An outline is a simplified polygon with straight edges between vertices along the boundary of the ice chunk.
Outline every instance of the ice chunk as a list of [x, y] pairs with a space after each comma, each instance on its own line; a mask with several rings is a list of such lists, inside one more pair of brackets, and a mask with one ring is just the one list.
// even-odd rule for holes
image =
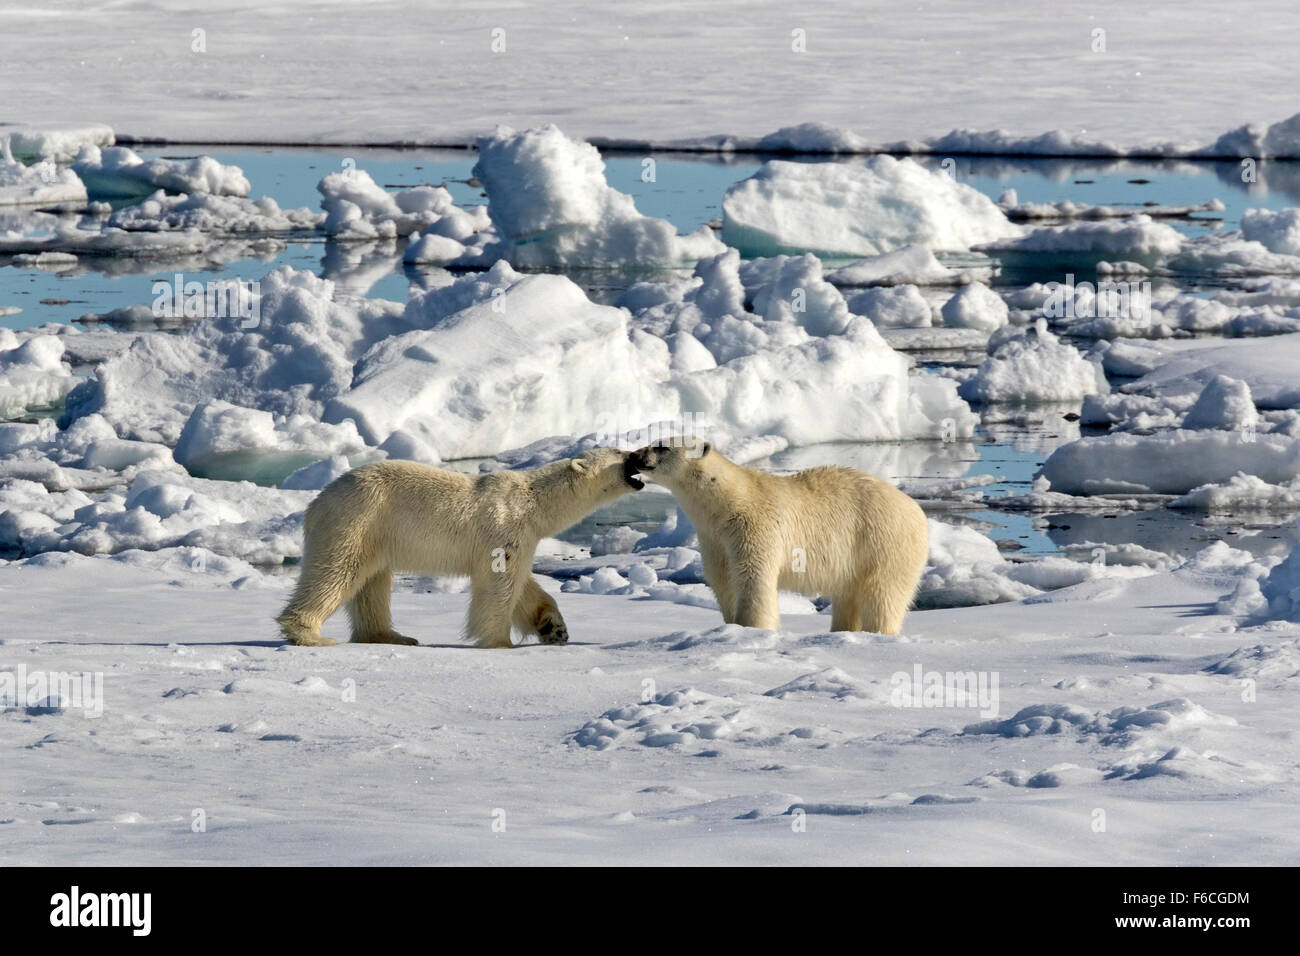
[[723, 246], [706, 226], [684, 237], [669, 222], [640, 215], [632, 198], [610, 187], [605, 180], [603, 159], [593, 145], [568, 138], [555, 126], [549, 125], [519, 133], [505, 127], [478, 141], [479, 157], [473, 172], [488, 193], [490, 217], [501, 240], [500, 254], [514, 265], [532, 267], [565, 266], [599, 267], [613, 265], [652, 267], [680, 266], [723, 252]]
[[1300, 545], [1296, 545], [1282, 562], [1274, 567], [1265, 578], [1260, 581], [1260, 593], [1268, 603], [1268, 613], [1271, 618], [1295, 621], [1300, 621]]
[[899, 285], [901, 286], [867, 288], [848, 299], [848, 308], [854, 313], [868, 317], [879, 328], [924, 328], [932, 325], [932, 308], [915, 285]]
[[1181, 251], [1184, 240], [1179, 232], [1167, 224], [1156, 222], [1146, 215], [1135, 215], [1123, 220], [1078, 221], [1058, 226], [1043, 226], [1016, 238], [992, 241], [976, 246], [976, 250], [996, 257], [1006, 265], [1019, 265], [1026, 262], [1038, 265], [1059, 262], [1084, 266], [1103, 260], [1124, 260], [1149, 265]]
[[82, 147], [72, 168], [85, 184], [92, 197], [128, 197], [148, 195], [159, 189], [174, 193], [203, 193], [221, 196], [246, 196], [251, 188], [240, 167], [223, 165], [211, 157], [201, 156], [186, 160], [155, 159], [146, 161], [129, 148], [88, 145]]
[[971, 328], [990, 333], [1008, 324], [1009, 309], [999, 294], [981, 283], [970, 283], [953, 295], [942, 307], [941, 314], [944, 326], [952, 328]]
[[175, 459], [193, 473], [200, 474], [211, 471], [214, 463], [225, 455], [256, 453], [313, 458], [359, 452], [365, 447], [351, 421], [335, 425], [320, 423], [305, 415], [293, 415], [279, 421], [270, 412], [241, 407], [224, 401], [213, 400], [202, 403], [195, 408], [180, 435], [174, 450]]
[[1087, 358], [1044, 328], [1037, 326], [1002, 341], [979, 367], [974, 376], [960, 385], [958, 391], [961, 397], [972, 403], [1030, 403], [1079, 401], [1091, 393], [1106, 394], [1109, 388], [1102, 365]]
[[[378, 343], [358, 361], [350, 388], [327, 404], [322, 419], [330, 423], [352, 418], [368, 442], [377, 445], [399, 428], [447, 458], [486, 456], [550, 434], [589, 434], [604, 411], [623, 409], [637, 422], [675, 418], [679, 411], [677, 395], [661, 387], [668, 374], [668, 350], [660, 339], [632, 340], [625, 311], [591, 303], [579, 287], [561, 275], [536, 275], [522, 278], [497, 295], [450, 315], [435, 327], [395, 336]], [[419, 312], [424, 297], [437, 297], [442, 289], [414, 298], [408, 309]]]
[[40, 203], [44, 204], [71, 203], [84, 203], [87, 198], [86, 187], [71, 169], [60, 168], [50, 161], [40, 161], [30, 167], [14, 160], [8, 149], [8, 142], [1, 140], [6, 149], [0, 160], [0, 206]]
[[1247, 124], [1223, 134], [1206, 152], [1211, 156], [1246, 157], [1257, 159], [1300, 158], [1300, 112], [1288, 118], [1270, 125], [1258, 124]]
[[761, 153], [834, 154], [852, 154], [872, 151], [872, 144], [854, 132], [821, 122], [807, 122], [795, 126], [785, 127], [762, 137], [754, 144], [754, 149]]
[[479, 213], [466, 212], [456, 207], [449, 192], [441, 186], [421, 186], [390, 193], [381, 188], [365, 170], [351, 168], [327, 175], [316, 185], [323, 198], [321, 204], [326, 213], [325, 230], [329, 235], [350, 238], [390, 238], [407, 235], [430, 227], [446, 218], [455, 221], [460, 228], [451, 230], [453, 238], [464, 239], [486, 225], [486, 217]]
[[262, 278], [256, 300], [261, 322], [250, 328], [240, 316], [218, 316], [202, 320], [178, 335], [158, 333], [137, 335], [131, 347], [101, 363], [90, 380], [82, 383], [69, 397], [63, 423], [71, 423], [88, 414], [99, 413], [124, 437], [175, 443], [197, 404], [216, 399], [282, 416], [305, 415], [318, 419], [325, 402], [351, 385], [354, 361], [374, 342], [406, 327], [399, 321], [401, 306], [376, 300], [335, 302], [333, 282], [283, 267]]
[[1239, 473], [1225, 482], [1198, 486], [1168, 504], [1170, 508], [1212, 513], [1261, 512], [1300, 513], [1300, 479], [1281, 485], [1272, 484], [1250, 475]]
[[808, 252], [824, 257], [874, 256], [918, 243], [940, 250], [964, 250], [976, 244], [1017, 237], [1022, 233], [985, 195], [940, 173], [931, 173], [912, 160], [881, 156], [849, 164], [770, 161], [755, 174], [728, 189], [723, 204], [723, 239], [749, 257]]
[[336, 455], [300, 468], [288, 475], [281, 484], [283, 489], [306, 490], [319, 490], [350, 470], [350, 465], [346, 456]]
[[0, 351], [0, 418], [11, 418], [20, 416], [28, 409], [55, 405], [71, 390], [77, 381], [64, 362], [64, 346], [59, 337], [51, 335], [35, 335], [15, 347]]
[[879, 255], [856, 261], [826, 274], [828, 281], [841, 286], [871, 286], [911, 284], [921, 286], [961, 285], [973, 279], [988, 279], [989, 269], [958, 270], [949, 268], [940, 263], [930, 248], [921, 244], [913, 244]]
[[1277, 211], [1256, 208], [1245, 210], [1242, 215], [1241, 230], [1244, 240], [1261, 242], [1270, 252], [1300, 257], [1300, 208], [1293, 208]]
[[1300, 367], [1300, 334], [1294, 333], [1260, 339], [1202, 340], [1180, 343], [1175, 347], [1154, 346], [1143, 352], [1136, 346], [1115, 344], [1108, 353], [1105, 360], [1117, 374], [1142, 376], [1125, 386], [1125, 391], [1144, 395], [1197, 395], [1219, 374], [1246, 383], [1256, 406], [1262, 409], [1300, 408], [1300, 383], [1295, 370]]
[[1300, 477], [1300, 440], [1282, 435], [1215, 430], [1178, 430], [1145, 435], [1123, 433], [1078, 439], [1053, 451], [1039, 473], [1049, 481], [1053, 491], [1084, 495], [1116, 493], [1152, 493], [1182, 495], [1202, 485], [1226, 483], [1239, 473], [1255, 476], [1270, 484], [1285, 484]]
[[1182, 422], [1182, 427], [1189, 429], [1228, 429], [1253, 428], [1258, 420], [1258, 416], [1249, 387], [1246, 383], [1225, 375], [1217, 375], [1208, 382]]
[[104, 124], [94, 123], [74, 124], [40, 123], [12, 126], [0, 123], [0, 139], [8, 139], [13, 156], [22, 161], [29, 162], [49, 161], [55, 163], [67, 164], [74, 160], [83, 146], [109, 147], [115, 142], [114, 131]]
[[255, 201], [233, 196], [219, 196], [202, 193], [171, 196], [160, 190], [139, 203], [117, 210], [108, 219], [108, 226], [135, 231], [172, 231], [193, 229], [205, 232], [249, 234], [267, 234], [313, 230], [322, 226], [325, 216], [305, 207], [283, 211], [273, 198], [263, 197]]

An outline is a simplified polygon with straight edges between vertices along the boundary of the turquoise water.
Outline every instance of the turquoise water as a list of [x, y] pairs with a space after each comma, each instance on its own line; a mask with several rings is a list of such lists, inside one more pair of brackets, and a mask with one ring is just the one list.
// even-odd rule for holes
[[[1114, 205], [1152, 203], [1187, 206], [1219, 197], [1227, 207], [1220, 220], [1200, 216], [1193, 220], [1168, 220], [1173, 227], [1192, 235], [1236, 226], [1244, 209], [1252, 207], [1281, 208], [1300, 203], [1300, 163], [1261, 163], [1258, 184], [1241, 183], [1239, 168], [1234, 163], [952, 158], [919, 156], [918, 162], [937, 170], [947, 161], [955, 177], [996, 200], [1006, 188], [1014, 188], [1022, 202], [1072, 201]], [[283, 207], [320, 207], [315, 183], [350, 159], [386, 188], [443, 184], [460, 204], [485, 203], [482, 191], [468, 184], [476, 155], [466, 150], [231, 148], [195, 146], [184, 149], [142, 150], [145, 158], [211, 155], [223, 163], [239, 165], [251, 181], [253, 196], [270, 195]], [[21, 329], [49, 322], [71, 322], [83, 315], [152, 301], [151, 286], [156, 279], [171, 280], [167, 264], [84, 257], [76, 269], [61, 273], [6, 265], [0, 256], [0, 307], [15, 306], [22, 312], [0, 318], [0, 325]], [[759, 169], [759, 157], [607, 153], [607, 181], [634, 197], [642, 213], [669, 220], [683, 233], [720, 219], [722, 197], [728, 187]], [[240, 278], [252, 281], [279, 264], [330, 274], [325, 241], [290, 242], [283, 252], [270, 258], [247, 258], [205, 269], [186, 268], [187, 279]], [[365, 290], [372, 296], [404, 301], [414, 272], [408, 275], [398, 260], [387, 275]], [[597, 297], [608, 302], [632, 279], [615, 274], [574, 276]], [[654, 160], [654, 181], [645, 181], [645, 159]]]

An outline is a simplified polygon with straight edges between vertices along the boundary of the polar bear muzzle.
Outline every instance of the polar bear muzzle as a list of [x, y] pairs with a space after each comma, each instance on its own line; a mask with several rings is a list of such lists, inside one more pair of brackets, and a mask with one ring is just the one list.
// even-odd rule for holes
[[645, 484], [639, 475], [640, 467], [636, 454], [630, 454], [624, 459], [623, 474], [625, 480], [629, 486], [638, 491], [644, 488]]

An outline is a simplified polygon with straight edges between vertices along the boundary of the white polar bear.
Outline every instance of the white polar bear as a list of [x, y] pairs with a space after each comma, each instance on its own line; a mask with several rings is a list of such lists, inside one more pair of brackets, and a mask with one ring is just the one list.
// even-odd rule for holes
[[783, 477], [734, 464], [707, 444], [687, 439], [640, 448], [631, 459], [637, 471], [668, 488], [697, 531], [705, 577], [715, 594], [726, 622], [768, 629], [779, 629], [778, 590], [830, 597], [832, 604], [832, 631], [864, 630], [898, 635], [923, 573], [928, 553], [928, 522], [920, 507], [899, 489], [872, 475], [844, 467], [822, 466]]
[[499, 471], [475, 477], [407, 461], [386, 461], [358, 467], [330, 483], [309, 505], [304, 520], [304, 551], [301, 574], [292, 599], [277, 619], [286, 640], [299, 645], [334, 645], [319, 628], [344, 602], [348, 602], [354, 642], [402, 644], [418, 643], [392, 630], [389, 602], [394, 571], [470, 575], [471, 595], [465, 635], [483, 647], [511, 647], [511, 625], [549, 644], [566, 643], [569, 633], [554, 601], [532, 577], [531, 567], [538, 540], [564, 530], [598, 507], [643, 486], [626, 453], [613, 449], [598, 449], [528, 472]]

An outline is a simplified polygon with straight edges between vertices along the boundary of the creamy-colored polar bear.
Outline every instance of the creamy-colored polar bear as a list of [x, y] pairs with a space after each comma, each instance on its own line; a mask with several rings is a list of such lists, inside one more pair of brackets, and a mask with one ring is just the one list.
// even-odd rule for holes
[[886, 634], [898, 634], [928, 558], [928, 522], [919, 506], [897, 488], [874, 476], [846, 467], [823, 466], [782, 477], [732, 463], [709, 445], [689, 438], [640, 448], [631, 458], [636, 470], [668, 488], [697, 531], [705, 577], [717, 597], [725, 622], [769, 629], [779, 629], [778, 589], [831, 598], [833, 631], [865, 630]]
[[566, 643], [569, 633], [554, 601], [532, 577], [531, 567], [538, 540], [564, 530], [598, 507], [643, 486], [626, 453], [613, 449], [599, 449], [528, 472], [499, 471], [474, 477], [407, 461], [386, 461], [358, 467], [330, 483], [310, 504], [305, 514], [303, 566], [294, 595], [277, 620], [286, 639], [298, 645], [327, 645], [336, 643], [320, 634], [320, 626], [347, 601], [354, 642], [417, 644], [392, 629], [389, 601], [394, 571], [471, 576], [471, 596], [465, 635], [483, 647], [511, 647], [511, 625], [547, 644]]

